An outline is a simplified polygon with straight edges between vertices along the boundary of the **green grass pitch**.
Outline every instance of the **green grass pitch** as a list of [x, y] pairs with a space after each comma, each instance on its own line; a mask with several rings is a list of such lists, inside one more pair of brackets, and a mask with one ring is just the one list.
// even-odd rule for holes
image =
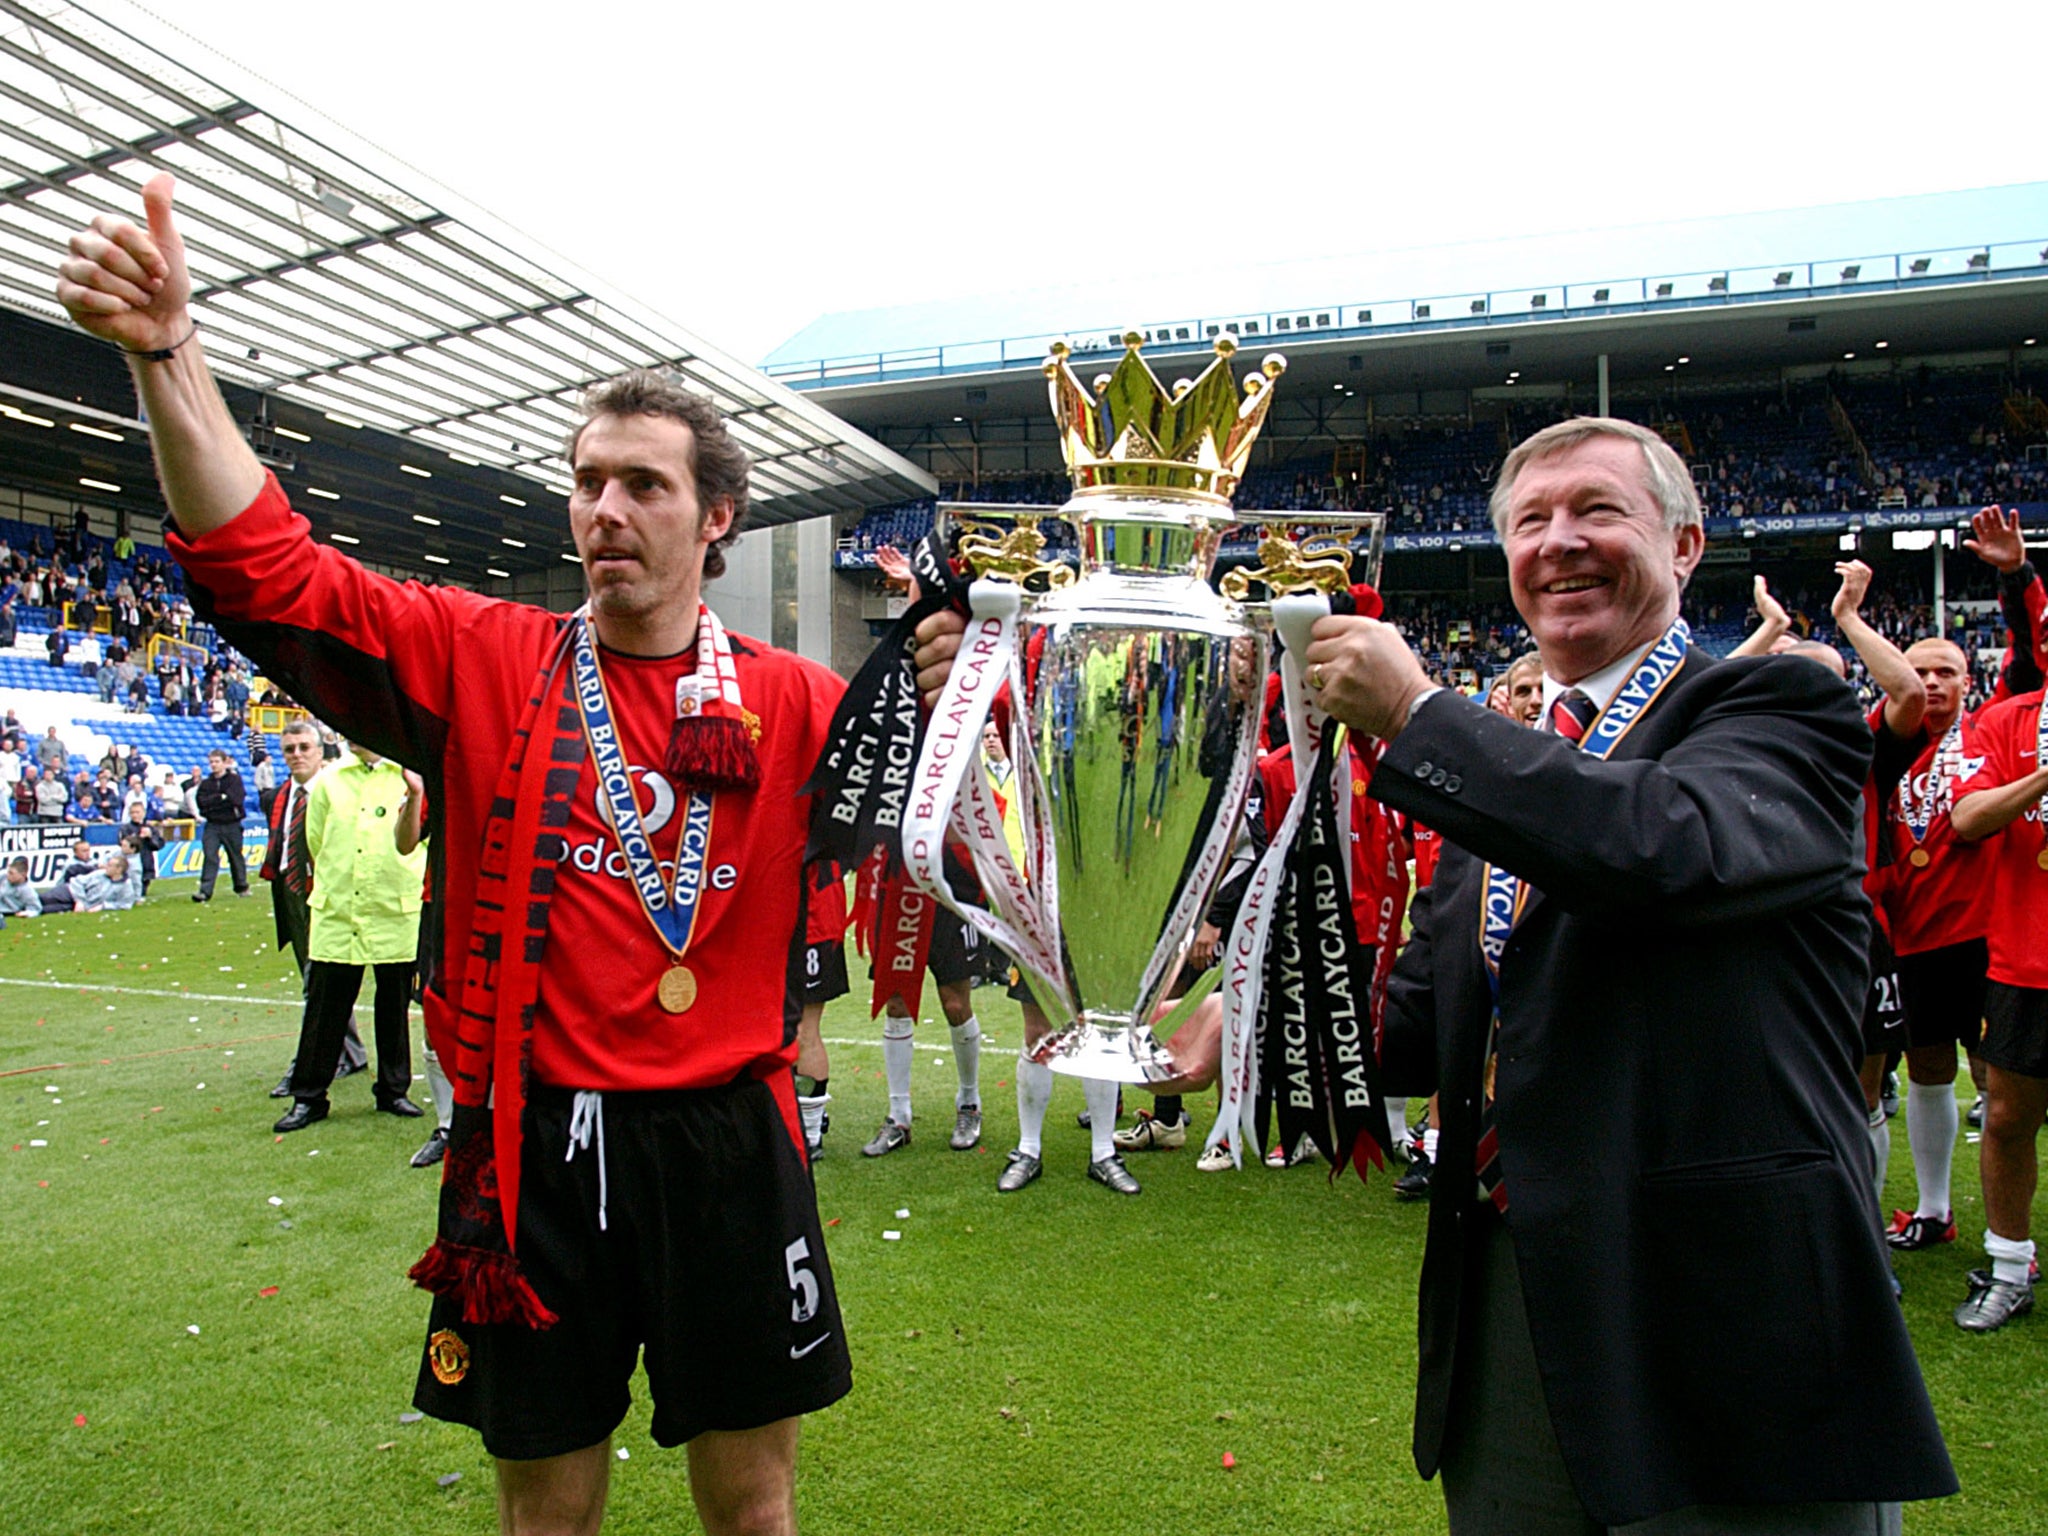
[[[267, 896], [194, 907], [174, 881], [134, 913], [14, 921], [0, 937], [0, 1440], [0, 1533], [477, 1533], [495, 1529], [490, 1467], [473, 1435], [406, 1414], [427, 1304], [403, 1274], [430, 1238], [436, 1179], [405, 1166], [425, 1126], [374, 1115], [363, 1078], [339, 1084], [330, 1121], [280, 1141], [267, 1092], [293, 1048], [297, 983], [272, 946]], [[1131, 1157], [1146, 1192], [1127, 1201], [1086, 1182], [1079, 1086], [1062, 1080], [1047, 1127], [1047, 1174], [1021, 1196], [997, 1197], [992, 1183], [1014, 1135], [1015, 1006], [983, 989], [985, 1148], [948, 1151], [954, 1072], [942, 1022], [919, 1027], [913, 1145], [881, 1161], [857, 1154], [885, 1111], [878, 1036], [859, 994], [832, 1008], [834, 1123], [816, 1181], [857, 1370], [854, 1395], [806, 1424], [799, 1481], [802, 1522], [813, 1533], [1419, 1533], [1443, 1530], [1440, 1499], [1410, 1465], [1414, 1292], [1424, 1213], [1394, 1201], [1383, 1177], [1331, 1187], [1314, 1169], [1199, 1175], [1193, 1151]], [[2048, 1317], [2025, 1318], [1989, 1339], [1961, 1335], [1948, 1317], [1982, 1251], [1974, 1146], [1958, 1145], [1959, 1244], [1901, 1258], [1907, 1313], [1965, 1489], [1959, 1499], [1908, 1511], [1910, 1532], [2048, 1532]], [[682, 1457], [651, 1445], [643, 1382], [619, 1438], [608, 1532], [694, 1531]], [[1890, 1200], [1910, 1203], [1911, 1169], [1900, 1124]]]

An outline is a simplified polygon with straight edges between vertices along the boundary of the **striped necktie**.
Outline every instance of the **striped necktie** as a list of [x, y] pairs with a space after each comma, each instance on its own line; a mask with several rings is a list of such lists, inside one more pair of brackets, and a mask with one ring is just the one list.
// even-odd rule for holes
[[[1482, 1082], [1480, 1113], [1480, 1136], [1475, 1157], [1479, 1197], [1504, 1212], [1508, 1206], [1495, 1119], [1495, 1090], [1500, 1022], [1497, 1010], [1492, 1021]], [[1550, 730], [1577, 746], [1598, 712], [1591, 699], [1576, 687], [1561, 694], [1549, 711]]]
[[310, 857], [305, 834], [305, 792], [303, 786], [293, 783], [286, 789], [289, 797], [284, 830], [285, 836], [283, 883], [293, 894], [303, 897], [310, 891]]
[[1550, 729], [1575, 745], [1579, 743], [1598, 712], [1590, 698], [1574, 687], [1561, 694], [1552, 707], [1550, 713]]

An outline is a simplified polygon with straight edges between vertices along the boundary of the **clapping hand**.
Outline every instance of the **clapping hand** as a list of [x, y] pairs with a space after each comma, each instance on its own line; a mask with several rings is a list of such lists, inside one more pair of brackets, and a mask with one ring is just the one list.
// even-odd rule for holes
[[1964, 541], [1965, 547], [2002, 572], [2013, 572], [2026, 560], [2025, 547], [2017, 511], [2007, 514], [1999, 505], [1981, 508], [1973, 517], [1971, 526], [1975, 537]]

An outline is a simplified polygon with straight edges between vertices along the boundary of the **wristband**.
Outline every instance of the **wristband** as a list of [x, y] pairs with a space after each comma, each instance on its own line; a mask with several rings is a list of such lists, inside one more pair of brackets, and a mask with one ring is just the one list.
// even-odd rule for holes
[[150, 350], [122, 349], [129, 357], [149, 362], [166, 362], [172, 360], [176, 352], [196, 335], [198, 327], [195, 319], [185, 337], [165, 348]]

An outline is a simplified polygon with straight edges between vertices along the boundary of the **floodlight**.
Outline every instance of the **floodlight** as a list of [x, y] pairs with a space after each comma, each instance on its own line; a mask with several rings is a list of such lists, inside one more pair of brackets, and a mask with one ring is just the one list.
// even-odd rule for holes
[[1547, 307], [1547, 294], [1538, 293], [1531, 296], [1530, 305], [1531, 309], [1539, 309]]
[[1923, 257], [1912, 260], [1908, 271], [1912, 275], [1925, 275], [1931, 267], [1931, 258]]
[[1728, 279], [1724, 274], [1710, 278], [1707, 289], [1711, 292], [1725, 293], [1728, 288]]
[[1414, 312], [1415, 318], [1425, 320], [1431, 318], [1431, 305], [1425, 303], [1414, 306]]
[[1668, 281], [1657, 285], [1655, 289], [1655, 296], [1659, 298], [1667, 298], [1672, 296], [1674, 285]]
[[1602, 287], [1594, 290], [1592, 297], [1594, 303], [1605, 303], [1609, 301], [1610, 295], [1610, 288]]
[[1794, 273], [1790, 270], [1783, 270], [1774, 275], [1773, 285], [1779, 287], [1789, 286], [1793, 279]]
[[1989, 256], [1988, 251], [1974, 253], [1969, 256], [1967, 263], [1968, 268], [1972, 270], [1983, 270], [1988, 268]]
[[1487, 301], [1483, 299], [1475, 299], [1470, 302], [1470, 313], [1477, 315], [1485, 313], [1487, 309]]
[[1857, 280], [1860, 275], [1860, 264], [1853, 264], [1841, 268], [1841, 281], [1848, 282]]

